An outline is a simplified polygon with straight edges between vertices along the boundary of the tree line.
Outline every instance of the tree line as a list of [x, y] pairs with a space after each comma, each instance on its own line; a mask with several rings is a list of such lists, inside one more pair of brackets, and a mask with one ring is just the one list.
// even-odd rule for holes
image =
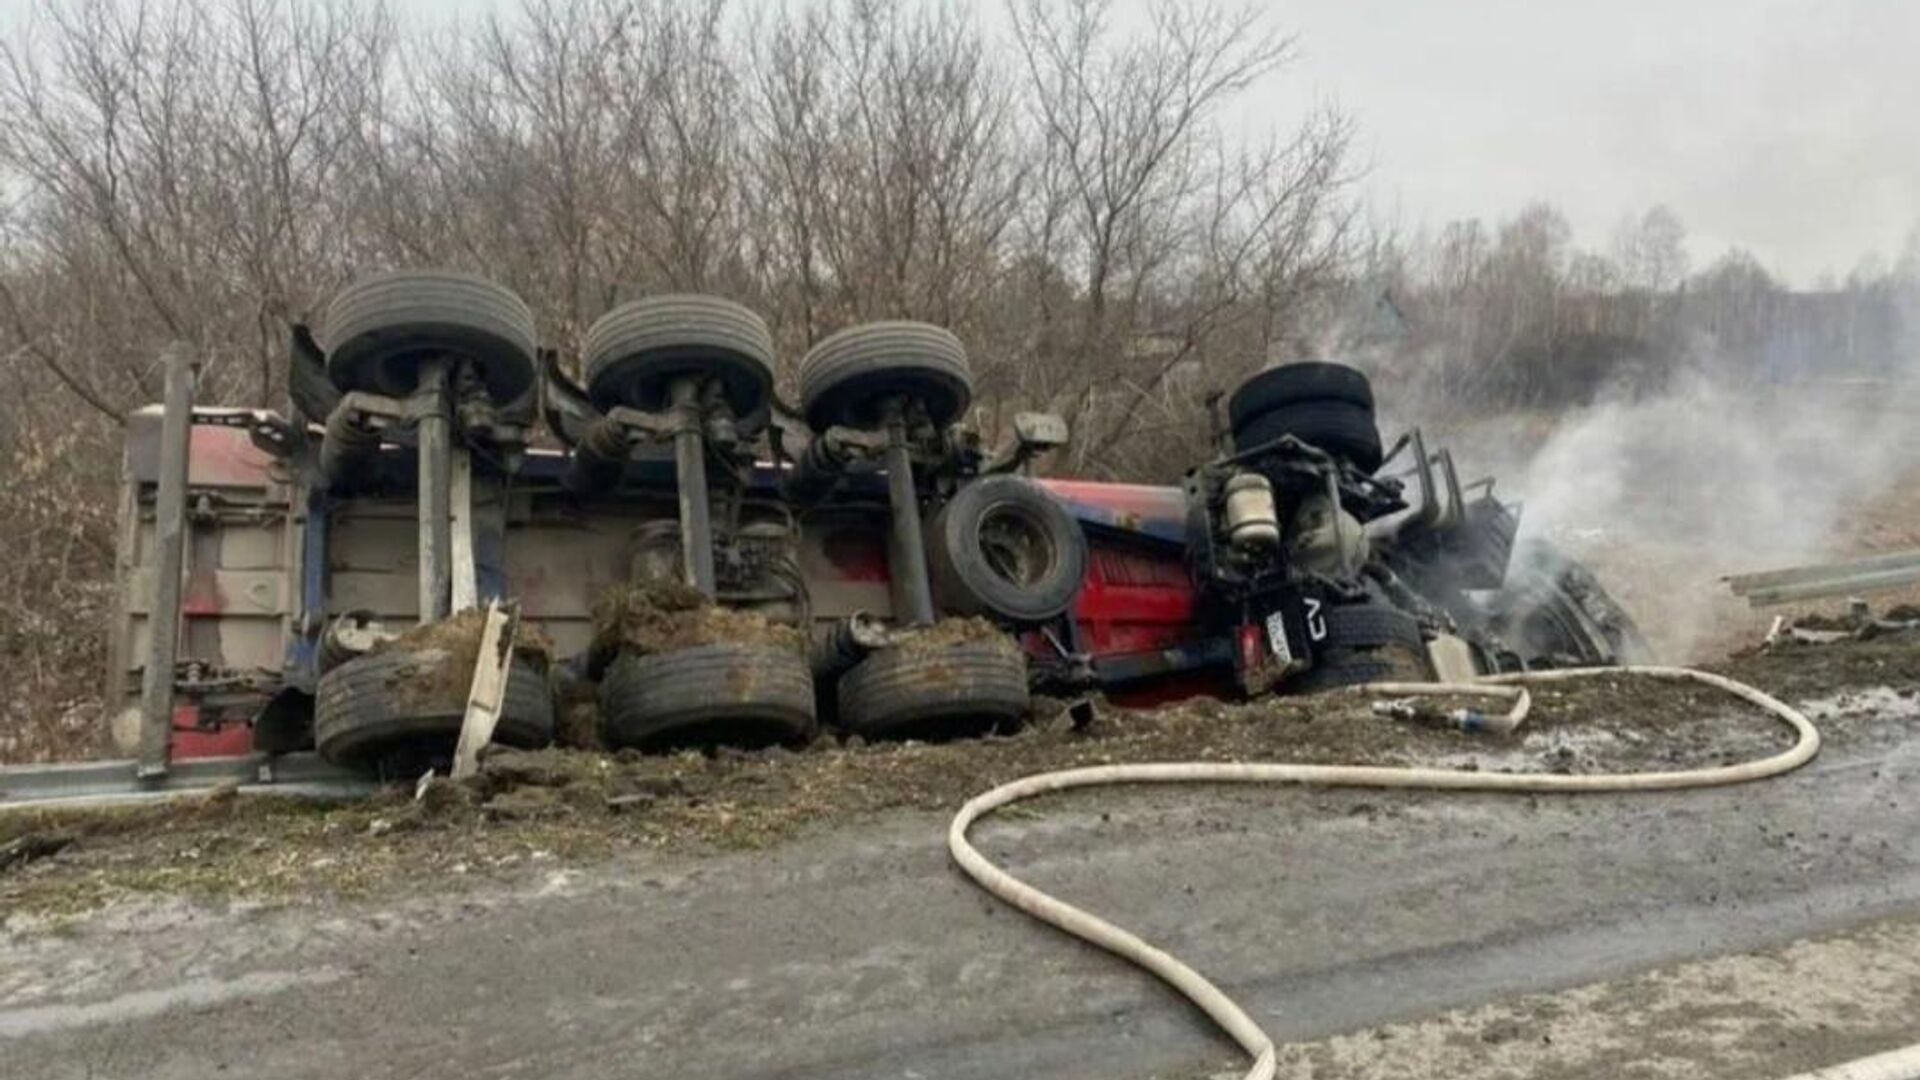
[[1659, 206], [1621, 220], [1605, 248], [1590, 251], [1574, 245], [1566, 218], [1550, 205], [1539, 202], [1492, 226], [1473, 219], [1378, 244], [1354, 271], [1349, 321], [1335, 338], [1418, 388], [1419, 397], [1474, 409], [1579, 406], [1602, 396], [1659, 395], [1679, 376], [1708, 376], [1729, 386], [1817, 381], [1920, 379], [1920, 224], [1907, 235], [1894, 262], [1870, 254], [1841, 280], [1828, 274], [1808, 288], [1793, 289], [1748, 252], [1733, 248], [1697, 269], [1690, 258], [1685, 227], [1674, 212]]
[[1879, 335], [1910, 343], [1915, 255], [1843, 287], [1845, 318], [1784, 288], [1750, 259], [1731, 256], [1694, 273], [1678, 221], [1657, 212], [1635, 222], [1607, 255], [1577, 251], [1559, 214], [1540, 206], [1491, 227], [1470, 221], [1404, 236], [1363, 215], [1348, 118], [1292, 100], [1257, 102], [1272, 130], [1228, 137], [1222, 116], [1273, 88], [1295, 45], [1256, 5], [1164, 0], [1116, 13], [1105, 0], [1010, 0], [986, 18], [939, 0], [801, 0], [776, 8], [727, 0], [522, 0], [498, 15], [463, 23], [407, 21], [377, 0], [42, 0], [0, 43], [0, 498], [0, 653], [16, 676], [0, 720], [0, 758], [37, 755], [91, 722], [100, 637], [112, 595], [113, 501], [124, 415], [160, 395], [159, 348], [184, 339], [199, 356], [201, 401], [282, 407], [286, 332], [356, 274], [403, 265], [461, 268], [493, 276], [524, 295], [567, 364], [593, 319], [624, 298], [664, 291], [712, 291], [746, 302], [769, 319], [787, 387], [807, 346], [846, 325], [881, 318], [923, 319], [951, 327], [969, 347], [979, 389], [975, 420], [991, 438], [1016, 408], [1063, 414], [1074, 438], [1052, 467], [1098, 478], [1167, 479], [1208, 450], [1207, 398], [1269, 362], [1313, 356], [1356, 356], [1378, 373], [1489, 407], [1572, 403], [1608, 384], [1669, 370], [1703, 349], [1744, 356], [1800, 319], [1815, 343], [1843, 334], [1850, 362], [1867, 363]]
[[[717, 0], [526, 0], [497, 16], [460, 24], [407, 22], [375, 0], [44, 0], [0, 45], [0, 465], [9, 469], [0, 525], [14, 557], [0, 574], [0, 653], [25, 667], [25, 687], [70, 687], [94, 662], [110, 584], [112, 497], [123, 416], [159, 396], [159, 347], [184, 339], [200, 358], [202, 401], [280, 407], [287, 324], [312, 317], [355, 274], [406, 264], [470, 269], [503, 281], [530, 301], [546, 339], [570, 364], [587, 325], [620, 299], [661, 291], [714, 291], [754, 306], [775, 329], [786, 383], [807, 346], [843, 326], [884, 317], [949, 325], [969, 346], [979, 386], [978, 422], [991, 433], [1012, 408], [1052, 408], [1077, 432], [1065, 467], [1121, 471], [1154, 463], [1141, 438], [1194, 442], [1188, 368], [1251, 367], [1299, 312], [1331, 292], [1351, 245], [1350, 126], [1337, 114], [1310, 110], [1252, 142], [1222, 137], [1221, 111], [1289, 59], [1294, 44], [1254, 6], [1160, 0], [1122, 20], [1101, 0], [1015, 0], [986, 22], [955, 5], [907, 0], [806, 0], [776, 8]], [[83, 692], [10, 694], [0, 735], [60, 706]]]

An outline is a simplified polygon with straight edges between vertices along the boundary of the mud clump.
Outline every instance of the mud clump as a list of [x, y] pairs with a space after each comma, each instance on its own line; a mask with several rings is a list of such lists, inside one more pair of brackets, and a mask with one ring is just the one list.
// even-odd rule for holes
[[614, 767], [612, 758], [602, 754], [571, 752], [563, 749], [517, 750], [493, 746], [483, 752], [480, 769], [472, 785], [484, 796], [491, 796], [512, 789], [525, 787], [560, 788], [577, 784], [602, 785]]
[[568, 749], [599, 752], [607, 750], [602, 731], [602, 717], [595, 684], [588, 681], [560, 676], [555, 681], [555, 724], [553, 740], [555, 746]]
[[493, 747], [482, 756], [480, 771], [464, 785], [473, 793], [475, 806], [495, 821], [578, 815], [594, 817], [646, 807], [663, 798], [688, 796], [705, 788], [698, 777], [684, 774], [687, 764], [709, 760], [697, 754], [681, 755], [679, 766], [672, 759], [626, 752], [616, 755], [555, 749], [527, 751]]
[[952, 617], [939, 620], [928, 626], [904, 628], [893, 631], [890, 636], [892, 647], [907, 655], [931, 655], [953, 647], [965, 645], [983, 645], [996, 646], [1010, 653], [1018, 653], [1018, 646], [1010, 633], [986, 619], [977, 617]]
[[73, 843], [75, 837], [69, 834], [54, 832], [47, 833], [34, 832], [21, 835], [0, 845], [0, 873], [4, 873], [16, 866], [23, 866], [38, 859], [50, 857], [57, 854]]
[[[469, 693], [484, 633], [486, 612], [470, 608], [438, 622], [418, 625], [372, 648], [367, 655], [403, 654], [411, 660], [389, 683], [402, 703], [424, 707], [463, 705]], [[514, 653], [544, 673], [550, 666], [551, 646], [545, 635], [532, 625], [522, 621], [514, 634]]]
[[748, 644], [802, 651], [806, 637], [797, 627], [773, 622], [759, 614], [716, 605], [690, 586], [675, 581], [643, 580], [606, 595], [595, 608], [593, 653], [597, 660], [608, 663], [622, 649], [642, 655], [659, 654], [713, 644]]

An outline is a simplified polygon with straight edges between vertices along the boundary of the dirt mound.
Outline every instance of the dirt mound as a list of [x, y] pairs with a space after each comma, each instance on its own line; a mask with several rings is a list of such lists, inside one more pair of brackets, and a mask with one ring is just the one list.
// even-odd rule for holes
[[[1762, 756], [1787, 746], [1791, 735], [1761, 713], [1705, 687], [1620, 676], [1536, 687], [1533, 715], [1515, 736], [1501, 738], [1380, 718], [1367, 695], [1345, 693], [1231, 704], [1204, 698], [1144, 712], [1097, 704], [1090, 724], [1078, 729], [1056, 708], [1019, 735], [939, 744], [840, 744], [825, 736], [805, 750], [686, 752], [665, 756], [556, 749], [528, 752], [492, 748], [471, 782], [431, 782], [417, 800], [413, 787], [348, 804], [214, 796], [122, 811], [0, 813], [0, 846], [29, 835], [69, 838], [63, 848], [0, 870], [0, 912], [62, 911], [88, 908], [124, 893], [153, 891], [288, 897], [427, 888], [471, 872], [506, 870], [544, 859], [593, 859], [627, 848], [693, 851], [765, 847], [807, 830], [849, 825], [871, 814], [905, 809], [948, 812], [989, 786], [1035, 772], [1103, 763], [1183, 760], [1422, 764], [1482, 771], [1573, 773], [1688, 768]], [[1738, 656], [1719, 669], [1794, 702], [1820, 701], [1817, 720], [1830, 747], [1874, 739], [1906, 739], [1920, 717], [1920, 633], [1792, 647]]]
[[607, 749], [604, 740], [596, 684], [590, 680], [571, 677], [563, 670], [557, 669], [554, 688], [555, 712], [554, 744], [558, 747], [577, 750], [602, 751]]
[[[405, 653], [413, 662], [393, 677], [394, 688], [402, 693], [405, 702], [436, 704], [464, 702], [470, 689], [484, 633], [486, 612], [471, 608], [437, 622], [415, 626], [389, 640], [377, 644], [368, 654]], [[515, 631], [515, 653], [543, 672], [551, 666], [551, 643], [537, 627], [523, 621]]]
[[970, 644], [988, 644], [1001, 646], [1010, 653], [1019, 651], [1017, 644], [1007, 631], [986, 619], [978, 617], [952, 617], [939, 620], [927, 626], [897, 629], [889, 634], [891, 646], [907, 654], [922, 655], [939, 651], [952, 646]]
[[609, 658], [623, 648], [642, 654], [653, 654], [718, 643], [748, 643], [801, 650], [806, 640], [799, 628], [775, 623], [758, 614], [715, 605], [696, 590], [680, 582], [644, 580], [609, 593], [595, 606], [593, 650], [597, 656]]

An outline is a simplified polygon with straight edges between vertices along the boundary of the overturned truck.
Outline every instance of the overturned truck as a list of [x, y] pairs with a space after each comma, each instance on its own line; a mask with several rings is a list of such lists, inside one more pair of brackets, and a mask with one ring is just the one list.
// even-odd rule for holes
[[172, 759], [313, 749], [333, 763], [394, 776], [445, 762], [461, 729], [481, 640], [476, 608], [505, 600], [518, 619], [492, 740], [534, 746], [554, 739], [556, 702], [597, 701], [599, 730], [568, 735], [636, 749], [808, 742], [825, 729], [872, 738], [965, 736], [1020, 725], [1034, 693], [1102, 693], [1124, 705], [1201, 694], [1307, 693], [1379, 680], [1461, 679], [1488, 672], [1627, 661], [1645, 649], [1631, 622], [1586, 570], [1538, 545], [1515, 546], [1519, 515], [1485, 484], [1462, 487], [1450, 455], [1412, 432], [1384, 446], [1367, 378], [1339, 363], [1288, 363], [1251, 376], [1228, 397], [1211, 456], [1174, 488], [1031, 477], [1034, 461], [1067, 438], [1057, 418], [1021, 415], [1006, 446], [987, 448], [966, 424], [973, 391], [963, 344], [942, 328], [908, 321], [858, 325], [818, 342], [799, 362], [797, 409], [776, 399], [773, 338], [754, 312], [715, 296], [652, 296], [616, 307], [588, 330], [576, 382], [539, 342], [528, 306], [497, 283], [457, 273], [405, 271], [358, 280], [335, 297], [318, 326], [290, 332], [288, 413], [193, 407], [184, 393], [134, 416], [128, 430], [108, 701], [122, 703], [115, 734], [158, 772]]

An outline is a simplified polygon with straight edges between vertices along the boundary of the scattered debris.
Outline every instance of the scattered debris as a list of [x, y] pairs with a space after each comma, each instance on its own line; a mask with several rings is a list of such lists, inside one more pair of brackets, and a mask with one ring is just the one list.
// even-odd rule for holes
[[1868, 604], [1857, 598], [1851, 598], [1845, 615], [1813, 613], [1794, 618], [1776, 617], [1762, 644], [1762, 648], [1773, 648], [1785, 644], [1824, 645], [1846, 640], [1864, 640], [1886, 634], [1897, 634], [1920, 630], [1920, 607], [1902, 604], [1891, 608], [1882, 616], [1874, 616]]
[[57, 854], [73, 843], [75, 836], [65, 833], [27, 833], [0, 844], [0, 874], [15, 867]]
[[[157, 892], [299, 899], [427, 887], [477, 874], [510, 872], [543, 850], [559, 860], [593, 860], [625, 850], [717, 851], [764, 848], [810, 830], [843, 826], [884, 811], [950, 812], [967, 798], [1000, 782], [1037, 771], [1102, 763], [1175, 760], [1419, 763], [1480, 770], [1578, 772], [1680, 768], [1764, 754], [1784, 744], [1787, 734], [1757, 714], [1690, 685], [1601, 676], [1589, 681], [1539, 687], [1527, 726], [1518, 738], [1471, 736], [1443, 727], [1409, 726], [1379, 719], [1364, 695], [1276, 698], [1243, 705], [1203, 698], [1148, 711], [1125, 710], [1097, 701], [1041, 700], [1038, 722], [1019, 735], [937, 744], [820, 740], [803, 750], [681, 752], [673, 755], [489, 748], [470, 782], [434, 778], [352, 804], [216, 795], [162, 805], [87, 811], [16, 811], [0, 815], [0, 851], [32, 836], [70, 836], [57, 857], [17, 861], [0, 879], [0, 915], [83, 911], [130, 893]], [[1727, 673], [1792, 701], [1837, 700], [1821, 720], [1824, 735], [1837, 744], [1889, 724], [1910, 727], [1910, 713], [1884, 707], [1886, 693], [1913, 696], [1920, 683], [1920, 650], [1910, 635], [1888, 636], [1821, 647], [1756, 650], [1720, 665]]]

